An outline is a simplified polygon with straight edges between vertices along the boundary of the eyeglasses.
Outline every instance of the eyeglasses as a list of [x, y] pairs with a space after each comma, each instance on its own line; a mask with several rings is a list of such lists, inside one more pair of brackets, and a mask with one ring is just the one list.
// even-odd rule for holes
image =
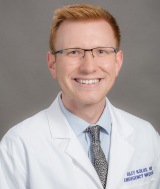
[[77, 58], [84, 58], [85, 56], [85, 52], [87, 51], [91, 51], [92, 53], [93, 58], [96, 57], [110, 57], [111, 54], [116, 53], [118, 52], [116, 48], [112, 47], [96, 47], [98, 48], [89, 49], [73, 48], [64, 49], [54, 52], [51, 53], [54, 54], [60, 53], [66, 57]]

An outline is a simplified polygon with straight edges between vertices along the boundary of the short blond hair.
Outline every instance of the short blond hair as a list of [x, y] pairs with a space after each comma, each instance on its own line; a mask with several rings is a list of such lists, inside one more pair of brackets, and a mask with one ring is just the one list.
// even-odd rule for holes
[[55, 15], [53, 18], [53, 22], [51, 28], [50, 34], [50, 38], [49, 43], [51, 52], [55, 52], [55, 45], [56, 37], [56, 33], [61, 23], [66, 20], [84, 20], [103, 19], [107, 21], [111, 26], [113, 30], [116, 41], [116, 46], [117, 50], [119, 50], [121, 39], [120, 29], [115, 18], [106, 10], [105, 10], [100, 7], [91, 5], [83, 4], [74, 4], [76, 5], [71, 5], [65, 6], [62, 8], [58, 9], [55, 11]]

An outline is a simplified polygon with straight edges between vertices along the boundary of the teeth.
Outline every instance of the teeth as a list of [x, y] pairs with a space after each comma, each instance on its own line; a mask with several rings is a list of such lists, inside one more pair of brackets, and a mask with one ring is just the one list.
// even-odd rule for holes
[[99, 82], [101, 80], [99, 79], [96, 79], [92, 80], [75, 80], [79, 83], [84, 84], [91, 84], [95, 83], [95, 84]]
[[88, 83], [91, 84], [92, 84], [92, 80], [89, 80]]

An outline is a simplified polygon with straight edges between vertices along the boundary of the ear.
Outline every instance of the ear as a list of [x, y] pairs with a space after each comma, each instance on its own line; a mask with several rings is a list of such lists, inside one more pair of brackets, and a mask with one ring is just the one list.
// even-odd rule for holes
[[117, 77], [121, 68], [123, 60], [123, 52], [122, 51], [118, 51], [116, 54], [116, 58], [115, 67], [116, 77]]
[[56, 75], [56, 68], [55, 55], [53, 55], [50, 51], [49, 53], [48, 51], [47, 56], [48, 67], [51, 73], [53, 78], [54, 78], [58, 77]]

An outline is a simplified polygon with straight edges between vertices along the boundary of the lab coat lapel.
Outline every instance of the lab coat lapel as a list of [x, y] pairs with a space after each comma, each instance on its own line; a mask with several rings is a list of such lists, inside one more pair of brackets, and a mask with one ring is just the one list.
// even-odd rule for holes
[[86, 154], [83, 149], [80, 143], [75, 135], [72, 135], [72, 136], [68, 145], [65, 151], [69, 156], [75, 160], [76, 160], [76, 165], [80, 167], [84, 172], [86, 174], [87, 174], [94, 183], [96, 186], [96, 188], [102, 189], [102, 185], [98, 176], [94, 168]]
[[129, 144], [125, 139], [126, 138], [134, 131], [130, 124], [125, 120], [119, 112], [119, 110], [112, 106], [108, 100], [107, 98], [107, 102], [109, 107], [112, 123], [112, 127], [111, 144], [110, 155], [109, 166], [107, 182], [107, 189], [111, 189], [109, 188], [115, 189], [117, 188], [120, 181], [133, 155], [134, 151], [134, 147]]
[[86, 154], [78, 139], [70, 127], [59, 105], [58, 98], [59, 97], [57, 97], [51, 106], [47, 109], [47, 113], [49, 125], [51, 133], [51, 137], [55, 140], [62, 140], [63, 138], [63, 145], [59, 145], [59, 147], [63, 149], [65, 153], [75, 160], [77, 166], [79, 166], [84, 172], [84, 174], [88, 175], [89, 178], [95, 183], [96, 187], [97, 188], [101, 189], [103, 188], [99, 178], [94, 168]]

